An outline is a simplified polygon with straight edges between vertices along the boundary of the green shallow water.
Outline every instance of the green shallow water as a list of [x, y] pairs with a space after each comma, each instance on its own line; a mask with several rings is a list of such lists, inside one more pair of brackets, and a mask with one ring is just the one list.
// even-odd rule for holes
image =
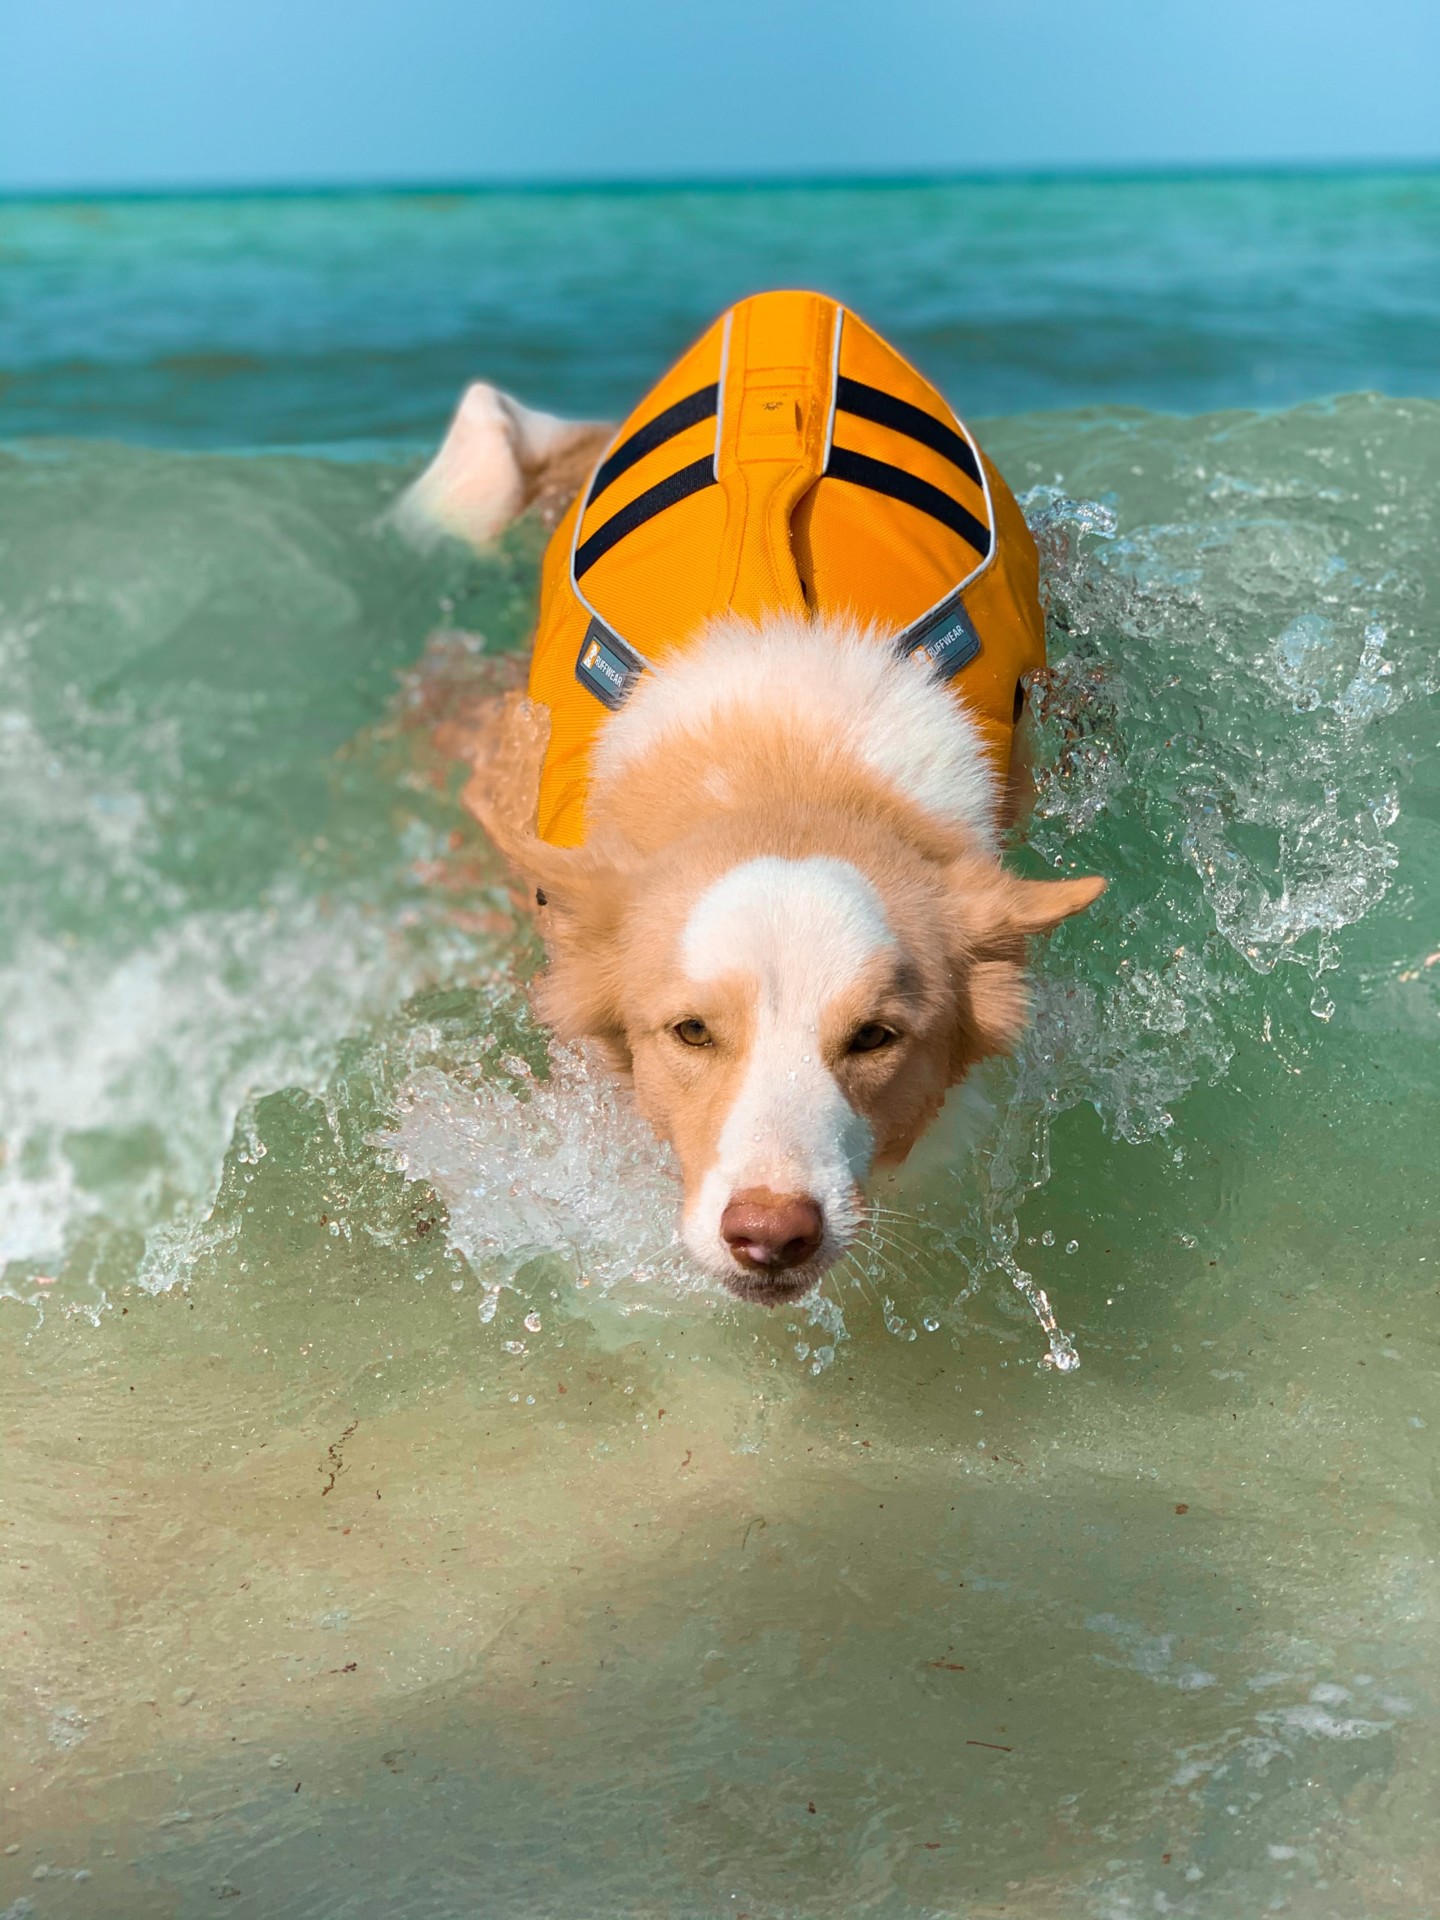
[[1175, 417], [1112, 407], [993, 420], [986, 440], [1024, 498], [1043, 550], [1054, 670], [1039, 695], [1041, 791], [1024, 861], [1077, 857], [1113, 888], [1040, 957], [1036, 1022], [1017, 1061], [986, 1070], [885, 1194], [887, 1229], [805, 1309], [762, 1317], [697, 1284], [673, 1252], [666, 1161], [584, 1061], [550, 1058], [522, 998], [535, 958], [434, 731], [524, 638], [540, 538], [522, 525], [496, 555], [415, 557], [383, 525], [410, 456], [208, 455], [52, 440], [0, 452], [0, 1073], [5, 1657], [0, 1911], [9, 1916], [663, 1916], [665, 1920], [1050, 1916], [1424, 1920], [1439, 1911], [1437, 1637], [1440, 889], [1440, 406], [1364, 395], [1280, 411]]

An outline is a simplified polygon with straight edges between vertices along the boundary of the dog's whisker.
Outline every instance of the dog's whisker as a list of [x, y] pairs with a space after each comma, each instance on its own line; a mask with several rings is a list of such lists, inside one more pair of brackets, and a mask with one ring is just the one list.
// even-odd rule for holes
[[858, 1244], [846, 1255], [844, 1265], [851, 1267], [851, 1278], [864, 1299], [868, 1298], [878, 1311], [880, 1305], [878, 1295], [862, 1261], [861, 1254], [870, 1250]]
[[899, 1232], [887, 1223], [877, 1223], [875, 1230], [876, 1244], [881, 1248], [909, 1258], [925, 1261], [931, 1259], [931, 1250], [919, 1242]]
[[889, 1207], [876, 1203], [870, 1203], [867, 1210], [868, 1221], [878, 1231], [883, 1231], [893, 1237], [900, 1238], [900, 1229], [907, 1228], [912, 1232], [905, 1236], [914, 1250], [930, 1257], [938, 1250], [931, 1239], [934, 1224], [916, 1212]]
[[897, 1235], [907, 1228], [916, 1228], [916, 1224], [901, 1217], [882, 1216], [872, 1222], [874, 1230], [885, 1235]]
[[924, 1231], [923, 1224], [903, 1217], [882, 1217], [874, 1222], [877, 1229], [892, 1234], [908, 1231], [909, 1237], [923, 1237]]
[[896, 1233], [891, 1235], [891, 1244], [898, 1249], [902, 1249], [916, 1259], [928, 1261], [933, 1257], [933, 1249], [926, 1243], [911, 1236]]
[[917, 1214], [888, 1209], [877, 1209], [872, 1214], [872, 1218], [889, 1223], [911, 1227], [920, 1232], [924, 1232], [928, 1225], [924, 1218]]
[[[884, 1314], [886, 1310], [880, 1291], [877, 1274], [870, 1270], [866, 1270], [858, 1277], [863, 1292], [867, 1293], [876, 1310]], [[882, 1254], [886, 1251], [881, 1249]]]

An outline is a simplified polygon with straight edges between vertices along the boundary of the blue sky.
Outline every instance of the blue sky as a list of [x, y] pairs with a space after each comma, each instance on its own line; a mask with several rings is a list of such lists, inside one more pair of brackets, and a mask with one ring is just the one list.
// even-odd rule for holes
[[734, 0], [722, 7], [678, 0], [419, 0], [0, 0], [0, 190], [948, 171], [989, 168], [1428, 159], [1440, 157], [1440, 0], [1062, 0]]

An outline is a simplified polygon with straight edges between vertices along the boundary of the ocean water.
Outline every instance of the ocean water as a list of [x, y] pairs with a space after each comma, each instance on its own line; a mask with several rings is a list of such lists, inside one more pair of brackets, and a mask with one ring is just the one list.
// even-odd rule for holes
[[[1376, 175], [715, 191], [0, 205], [0, 1373], [4, 1401], [0, 1915], [730, 1920], [1248, 1919], [1429, 1920], [1438, 1913], [1440, 1349], [1440, 175]], [[1113, 886], [1039, 957], [1036, 1020], [1016, 1060], [986, 1068], [881, 1198], [888, 1212], [858, 1259], [798, 1310], [761, 1315], [700, 1284], [673, 1247], [671, 1169], [617, 1094], [578, 1057], [552, 1054], [524, 999], [538, 956], [493, 853], [459, 808], [442, 728], [525, 642], [542, 531], [523, 523], [489, 554], [409, 551], [385, 520], [470, 376], [576, 414], [618, 410], [728, 298], [773, 282], [822, 284], [890, 332], [975, 420], [1025, 504], [1043, 553], [1053, 667], [1038, 695], [1040, 782], [1028, 861], [1074, 854]]]

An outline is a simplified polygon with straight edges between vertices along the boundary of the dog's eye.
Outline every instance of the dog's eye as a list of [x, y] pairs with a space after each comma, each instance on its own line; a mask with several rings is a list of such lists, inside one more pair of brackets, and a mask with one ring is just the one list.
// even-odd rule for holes
[[848, 1051], [852, 1053], [867, 1053], [880, 1050], [891, 1044], [898, 1037], [893, 1030], [878, 1022], [869, 1022], [861, 1026], [851, 1038]]
[[691, 1047], [703, 1047], [711, 1045], [711, 1036], [708, 1028], [702, 1020], [693, 1017], [682, 1020], [671, 1029], [678, 1039], [684, 1044]]

